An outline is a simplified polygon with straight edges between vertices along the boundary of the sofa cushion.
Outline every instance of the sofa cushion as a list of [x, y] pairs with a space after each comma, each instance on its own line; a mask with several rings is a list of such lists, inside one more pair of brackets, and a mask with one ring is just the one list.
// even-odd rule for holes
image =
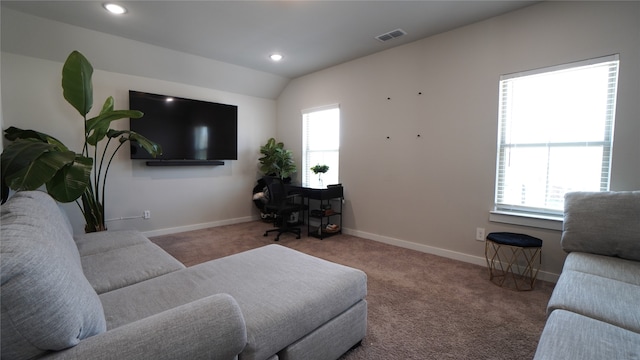
[[595, 275], [569, 270], [564, 270], [555, 287], [547, 307], [548, 314], [557, 309], [567, 310], [632, 331], [640, 333], [640, 311], [638, 311], [638, 299], [640, 299], [640, 286]]
[[193, 360], [238, 360], [237, 356], [246, 345], [246, 331], [241, 311], [235, 300], [227, 294], [217, 294], [173, 308], [163, 312], [117, 328], [82, 341], [76, 346], [62, 351], [49, 353], [38, 360]]
[[615, 256], [632, 260], [640, 261], [640, 213], [640, 191], [629, 191], [625, 192], [573, 192], [565, 194], [564, 227], [561, 243], [564, 250], [568, 252], [584, 252], [610, 256]]
[[640, 359], [640, 334], [636, 333], [596, 320], [572, 312], [557, 310], [551, 313], [540, 338], [534, 360], [591, 360], [614, 359]]
[[564, 264], [563, 271], [571, 270], [591, 274], [632, 284], [640, 286], [640, 262], [613, 257], [579, 252], [572, 252], [567, 257]]
[[319, 259], [279, 245], [270, 245], [204, 263], [100, 295], [104, 307], [109, 330], [212, 294], [228, 293], [238, 302], [245, 319], [247, 331], [247, 345], [240, 358], [248, 360], [266, 359], [334, 318], [361, 301], [366, 295], [366, 276], [362, 271]]
[[75, 235], [74, 237], [80, 256], [85, 256], [97, 254], [108, 251], [134, 245], [142, 244], [150, 242], [147, 238], [138, 231], [132, 230], [120, 230], [116, 231], [104, 231]]
[[137, 231], [102, 231], [104, 232], [93, 233], [76, 236], [76, 242], [80, 251], [83, 271], [89, 282], [98, 294], [110, 291], [185, 268], [185, 266]]
[[31, 358], [49, 350], [60, 350], [77, 344], [83, 339], [105, 331], [106, 324], [100, 299], [83, 274], [77, 249], [66, 225], [62, 223], [65, 217], [59, 213], [60, 209], [54, 200], [46, 193], [35, 191], [17, 193], [1, 207], [1, 226], [2, 240], [0, 244], [1, 262], [1, 281], [0, 298], [1, 306], [2, 358], [10, 359]]

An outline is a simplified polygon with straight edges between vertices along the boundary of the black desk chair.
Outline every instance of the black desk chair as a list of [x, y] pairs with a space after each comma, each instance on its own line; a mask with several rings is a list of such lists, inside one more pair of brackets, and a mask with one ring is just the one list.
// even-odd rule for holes
[[273, 214], [274, 223], [275, 229], [267, 230], [264, 234], [265, 238], [271, 232], [278, 232], [275, 241], [278, 241], [281, 234], [286, 233], [292, 233], [296, 235], [296, 239], [300, 239], [301, 228], [289, 225], [291, 214], [304, 211], [304, 205], [301, 203], [296, 203], [294, 198], [300, 195], [288, 195], [286, 189], [285, 183], [278, 177], [266, 176], [263, 178], [266, 185], [268, 193], [268, 201], [264, 207], [264, 212]]

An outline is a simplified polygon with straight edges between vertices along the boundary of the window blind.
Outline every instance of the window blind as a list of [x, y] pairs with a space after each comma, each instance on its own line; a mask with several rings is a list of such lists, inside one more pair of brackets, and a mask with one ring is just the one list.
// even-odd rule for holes
[[[335, 184], [339, 182], [339, 160], [340, 138], [340, 116], [339, 105], [336, 104], [312, 109], [303, 110], [302, 114], [303, 122], [303, 162], [302, 179], [303, 185], [313, 187], [323, 187], [329, 184]], [[310, 168], [316, 165], [325, 165], [329, 166], [329, 171], [321, 175], [314, 174]]]
[[607, 191], [609, 187], [619, 60], [618, 55], [502, 76], [499, 85], [499, 114], [495, 210], [553, 214], [561, 214], [564, 207], [564, 193], [571, 191]]

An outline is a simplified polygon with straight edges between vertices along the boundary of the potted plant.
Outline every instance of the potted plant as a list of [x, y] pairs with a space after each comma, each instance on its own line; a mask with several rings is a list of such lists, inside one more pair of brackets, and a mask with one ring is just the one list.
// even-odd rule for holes
[[261, 146], [260, 152], [263, 156], [259, 158], [260, 165], [260, 171], [265, 175], [271, 175], [279, 177], [282, 179], [288, 178], [298, 170], [293, 159], [293, 153], [289, 150], [284, 148], [284, 144], [281, 142], [276, 142], [275, 138], [270, 138], [265, 145]]
[[318, 175], [318, 180], [320, 185], [322, 186], [323, 182], [321, 176], [321, 175], [325, 173], [329, 170], [329, 167], [330, 166], [318, 164], [309, 169], [315, 174]]
[[[87, 115], [93, 106], [92, 65], [79, 51], [73, 51], [65, 61], [62, 72], [62, 81], [63, 95], [67, 102], [73, 106], [84, 119], [84, 143], [81, 153], [76, 153], [52, 136], [32, 130], [27, 130], [11, 127], [4, 131], [6, 139], [12, 141], [0, 155], [2, 202], [7, 200], [10, 188], [16, 191], [25, 190], [35, 190], [44, 185], [48, 193], [59, 202], [76, 202], [82, 211], [86, 223], [85, 232], [93, 232], [106, 230], [104, 206], [107, 174], [112, 161], [118, 150], [127, 142], [137, 143], [155, 157], [163, 152], [159, 145], [132, 131], [109, 129], [111, 122], [125, 118], [138, 118], [144, 115], [138, 110], [114, 110], [114, 97], [108, 97], [98, 115], [87, 120]], [[107, 139], [105, 146], [99, 146], [100, 141]]]

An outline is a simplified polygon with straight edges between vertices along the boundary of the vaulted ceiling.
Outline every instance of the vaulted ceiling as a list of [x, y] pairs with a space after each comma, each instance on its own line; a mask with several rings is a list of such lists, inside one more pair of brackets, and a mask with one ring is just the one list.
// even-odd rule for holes
[[[170, 49], [290, 78], [294, 78], [354, 59], [450, 30], [531, 5], [533, 1], [325, 1], [282, 0], [278, 1], [114, 1], [128, 9], [124, 15], [114, 15], [106, 12], [101, 1], [2, 1], [0, 5], [17, 11]], [[377, 36], [397, 29], [402, 29], [407, 34], [384, 42], [378, 41]], [[278, 62], [271, 61], [268, 56], [274, 53], [282, 53], [283, 59]]]

